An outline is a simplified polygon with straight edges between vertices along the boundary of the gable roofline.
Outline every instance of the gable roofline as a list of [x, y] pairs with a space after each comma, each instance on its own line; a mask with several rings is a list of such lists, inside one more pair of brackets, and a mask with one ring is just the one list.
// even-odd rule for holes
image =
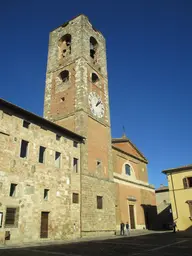
[[[129, 142], [131, 145], [137, 152], [145, 161], [147, 164], [148, 162], [148, 161], [144, 155], [142, 154], [140, 150], [138, 150], [138, 148], [127, 138], [125, 134], [121, 137], [123, 138], [112, 138], [112, 144], [119, 143]], [[127, 154], [129, 153], [126, 153], [124, 150], [125, 154]], [[114, 147], [118, 148], [117, 146]], [[131, 155], [133, 156], [132, 153]], [[134, 157], [136, 157], [135, 155]]]
[[113, 145], [112, 144], [112, 148], [124, 154], [132, 157], [147, 164], [148, 164], [148, 161], [145, 159], [144, 158], [140, 158], [132, 154], [128, 153], [125, 151]]
[[190, 165], [180, 166], [181, 167], [167, 169], [162, 171], [162, 173], [167, 174], [167, 173], [178, 172], [182, 171], [189, 170], [191, 169], [192, 171], [192, 164], [188, 164]]
[[48, 130], [52, 130], [56, 133], [58, 132], [59, 134], [75, 140], [79, 142], [84, 142], [82, 141], [86, 138], [65, 128], [60, 126], [59, 125], [48, 120], [35, 114], [24, 109], [7, 101], [3, 100], [5, 99], [0, 98], [0, 111], [1, 109], [4, 111], [10, 114], [12, 114], [24, 119], [32, 123], [34, 123], [38, 125], [48, 129]]

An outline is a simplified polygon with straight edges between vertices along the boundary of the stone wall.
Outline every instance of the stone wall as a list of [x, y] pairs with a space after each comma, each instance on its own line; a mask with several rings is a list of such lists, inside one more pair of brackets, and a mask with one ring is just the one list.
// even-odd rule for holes
[[[104, 180], [99, 179], [87, 175], [83, 175], [82, 180], [82, 216], [81, 214], [82, 220], [82, 233], [83, 237], [87, 232], [91, 235], [96, 232], [105, 233], [114, 233], [115, 229], [115, 221], [114, 223], [115, 215], [115, 195], [116, 197], [115, 190], [115, 183]], [[97, 209], [97, 196], [101, 196], [103, 199], [103, 209]]]
[[[78, 173], [73, 172], [73, 157], [80, 159], [80, 143], [77, 148], [73, 147], [73, 140], [67, 138], [63, 135], [60, 140], [56, 140], [56, 133], [31, 122], [28, 128], [23, 127], [23, 118], [0, 111], [0, 179], [1, 186], [0, 190], [0, 211], [3, 212], [3, 223], [0, 229], [1, 237], [5, 238], [5, 231], [10, 231], [10, 240], [7, 240], [6, 243], [14, 243], [40, 240], [41, 212], [49, 212], [48, 235], [48, 239], [65, 239], [76, 236], [80, 237], [80, 201], [77, 205], [72, 203], [72, 192], [78, 193], [80, 198], [80, 167]], [[6, 207], [13, 207], [18, 208], [18, 222], [16, 226], [12, 225], [5, 225], [6, 211]], [[20, 157], [20, 150], [21, 140], [29, 141], [26, 159]], [[45, 157], [45, 163], [39, 163], [39, 147], [42, 146], [46, 148]], [[56, 150], [61, 153], [61, 161], [60, 168], [55, 167], [54, 159]], [[16, 184], [16, 192], [14, 196], [10, 196], [10, 189], [11, 183]], [[44, 189], [48, 189], [48, 200], [44, 199]], [[74, 235], [74, 222], [77, 228]], [[5, 242], [3, 238], [1, 242]]]

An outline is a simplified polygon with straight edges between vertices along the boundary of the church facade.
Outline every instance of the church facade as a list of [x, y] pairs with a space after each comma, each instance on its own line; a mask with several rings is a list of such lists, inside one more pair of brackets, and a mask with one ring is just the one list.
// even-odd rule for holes
[[129, 222], [132, 229], [150, 228], [150, 216], [145, 207], [155, 207], [155, 190], [148, 182], [147, 169], [147, 159], [125, 135], [118, 139], [111, 139], [111, 133], [105, 40], [102, 34], [93, 27], [86, 16], [81, 15], [50, 32], [44, 104], [44, 118], [40, 117], [4, 100], [0, 100], [0, 139], [1, 143], [0, 156], [0, 243], [9, 243], [30, 242], [44, 239], [55, 240], [70, 239], [76, 237], [102, 235], [113, 235], [119, 227], [120, 221]]

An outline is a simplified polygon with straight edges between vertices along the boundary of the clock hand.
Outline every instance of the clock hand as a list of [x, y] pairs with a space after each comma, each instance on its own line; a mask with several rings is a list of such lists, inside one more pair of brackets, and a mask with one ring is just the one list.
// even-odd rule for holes
[[98, 101], [96, 105], [96, 107], [102, 102], [100, 101]]

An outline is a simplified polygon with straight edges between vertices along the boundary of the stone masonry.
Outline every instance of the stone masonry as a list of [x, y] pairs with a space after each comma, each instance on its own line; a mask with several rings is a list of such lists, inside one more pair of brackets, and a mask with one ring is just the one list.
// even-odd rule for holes
[[[21, 109], [17, 109], [14, 105], [1, 101], [0, 120], [0, 142], [1, 146], [0, 151], [0, 185], [0, 210], [3, 214], [3, 221], [0, 230], [1, 243], [16, 243], [40, 240], [41, 212], [48, 212], [48, 239], [65, 239], [80, 235], [80, 204], [72, 204], [72, 193], [78, 193], [80, 197], [80, 167], [77, 173], [73, 171], [73, 158], [80, 159], [80, 145], [83, 139], [80, 135], [74, 137], [60, 128], [59, 129], [42, 118], [36, 116]], [[11, 224], [6, 222], [6, 209], [10, 207], [17, 209], [17, 219]], [[21, 145], [22, 140], [28, 141], [27, 157], [20, 157]], [[44, 163], [39, 163], [39, 146], [45, 147], [45, 155]], [[55, 153], [56, 151], [61, 153], [60, 166], [55, 168]], [[11, 184], [16, 184], [16, 189], [14, 195], [10, 195]], [[29, 128], [23, 127], [24, 120], [29, 122]], [[80, 142], [77, 147], [72, 146], [74, 140]], [[44, 190], [48, 189], [48, 197], [44, 199]], [[5, 241], [6, 231], [10, 232], [10, 237]], [[77, 227], [74, 234], [74, 222]], [[59, 134], [59, 140], [55, 139]]]
[[[113, 172], [111, 146], [111, 138], [108, 90], [108, 85], [106, 63], [106, 53], [105, 40], [101, 33], [93, 28], [86, 16], [81, 15], [54, 30], [50, 34], [46, 84], [44, 108], [44, 117], [60, 125], [80, 134], [86, 138], [85, 144], [82, 145], [81, 166], [82, 178], [81, 176], [82, 196], [82, 206], [81, 210], [82, 232], [83, 235], [105, 232], [114, 233], [115, 229], [115, 185], [113, 179]], [[101, 99], [104, 105], [105, 112], [102, 118], [93, 115], [88, 103], [89, 96], [92, 92], [96, 93]], [[56, 90], [57, 82], [56, 82], [64, 71], [70, 72], [67, 80], [68, 86], [64, 80], [64, 85], [59, 92]], [[64, 56], [61, 54], [61, 41], [68, 38], [64, 44], [65, 48], [68, 43], [71, 52]], [[103, 202], [103, 208], [96, 211], [96, 197], [101, 195]], [[90, 56], [91, 49], [91, 42], [92, 43], [94, 58]], [[94, 83], [92, 76], [98, 77], [98, 81]], [[97, 161], [101, 163], [97, 167]], [[61, 98], [65, 99], [63, 102]]]

